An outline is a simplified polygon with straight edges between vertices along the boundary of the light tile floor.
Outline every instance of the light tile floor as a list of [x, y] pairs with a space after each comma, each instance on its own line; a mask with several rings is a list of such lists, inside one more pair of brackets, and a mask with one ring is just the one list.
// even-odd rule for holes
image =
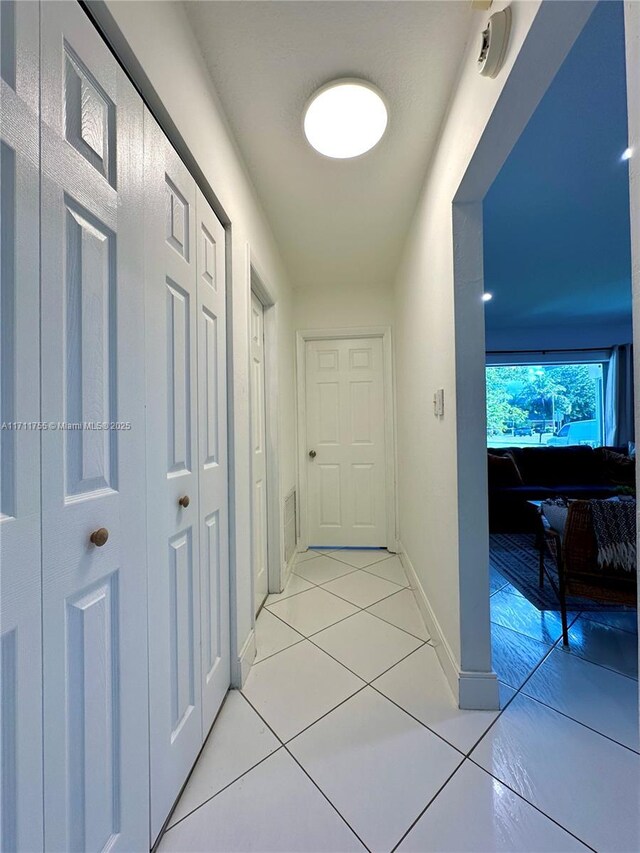
[[494, 667], [500, 680], [501, 712], [473, 712], [457, 710], [398, 557], [383, 551], [342, 551], [301, 554], [284, 593], [270, 596], [256, 623], [258, 655], [243, 691], [231, 690], [160, 844], [160, 851], [247, 851], [285, 853], [363, 850], [375, 851], [553, 853], [591, 849], [635, 853], [640, 850], [640, 746], [638, 734], [637, 623], [630, 613], [572, 613], [570, 652], [560, 646], [557, 615], [540, 613], [496, 571], [491, 576]]

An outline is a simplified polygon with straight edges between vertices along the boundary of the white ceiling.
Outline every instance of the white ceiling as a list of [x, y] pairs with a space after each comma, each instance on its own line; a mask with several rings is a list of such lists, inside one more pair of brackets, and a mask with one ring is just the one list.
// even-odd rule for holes
[[[390, 286], [470, 30], [473, 13], [469, 2], [400, 1], [332, 0], [251, 2], [214, 2], [186, 2], [185, 7], [227, 116], [269, 220], [295, 286], [301, 287], [340, 287], [364, 283], [372, 287]], [[338, 161], [322, 157], [307, 145], [302, 129], [302, 110], [313, 91], [329, 80], [345, 76], [365, 78], [379, 87], [389, 99], [390, 116], [387, 134], [376, 148], [356, 160]]]

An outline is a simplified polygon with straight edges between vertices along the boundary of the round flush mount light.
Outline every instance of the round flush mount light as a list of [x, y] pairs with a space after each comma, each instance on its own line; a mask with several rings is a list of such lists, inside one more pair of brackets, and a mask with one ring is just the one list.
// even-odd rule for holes
[[484, 302], [488, 302], [492, 300], [493, 298], [493, 294], [489, 292], [484, 292], [482, 295], [482, 301]]
[[633, 155], [633, 148], [629, 147], [625, 149], [620, 158], [622, 162], [630, 160]]
[[370, 83], [356, 78], [345, 78], [330, 82], [315, 93], [306, 105], [303, 124], [305, 136], [312, 147], [320, 153], [330, 158], [345, 159], [356, 157], [372, 149], [382, 138], [388, 124], [388, 111], [382, 93]]

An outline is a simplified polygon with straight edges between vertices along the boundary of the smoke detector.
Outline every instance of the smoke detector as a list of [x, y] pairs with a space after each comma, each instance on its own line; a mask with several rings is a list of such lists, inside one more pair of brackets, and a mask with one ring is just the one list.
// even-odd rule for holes
[[508, 5], [504, 10], [497, 12], [491, 16], [481, 36], [481, 48], [477, 63], [479, 72], [484, 77], [495, 78], [498, 74], [504, 61], [509, 39], [511, 24], [511, 10]]

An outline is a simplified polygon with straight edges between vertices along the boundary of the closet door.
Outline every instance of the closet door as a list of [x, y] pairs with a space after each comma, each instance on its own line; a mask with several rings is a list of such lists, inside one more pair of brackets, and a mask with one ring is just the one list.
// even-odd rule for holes
[[42, 794], [41, 567], [40, 518], [40, 431], [15, 422], [32, 423], [35, 428], [40, 420], [39, 307], [39, 54], [39, 4], [3, 1], [0, 5], [0, 651], [0, 851], [41, 851], [43, 844]]
[[41, 4], [42, 280], [42, 417], [53, 426], [42, 434], [45, 835], [45, 847], [51, 851], [146, 850], [149, 844], [148, 805], [147, 635], [146, 616], [144, 366], [143, 329], [144, 318], [142, 204], [143, 104], [77, 2], [46, 2]]
[[147, 330], [147, 428], [150, 700], [151, 772], [151, 817], [152, 839], [157, 836], [196, 758], [202, 744], [201, 657], [201, 604], [199, 567], [200, 539], [199, 477], [197, 358], [197, 323], [196, 184], [150, 114], [145, 109], [145, 230]]
[[198, 188], [196, 202], [197, 223], [196, 238], [197, 263], [198, 347], [199, 517], [200, 539], [202, 704], [204, 740], [229, 687], [230, 679], [228, 516], [228, 463], [227, 444], [225, 243], [224, 229]]

